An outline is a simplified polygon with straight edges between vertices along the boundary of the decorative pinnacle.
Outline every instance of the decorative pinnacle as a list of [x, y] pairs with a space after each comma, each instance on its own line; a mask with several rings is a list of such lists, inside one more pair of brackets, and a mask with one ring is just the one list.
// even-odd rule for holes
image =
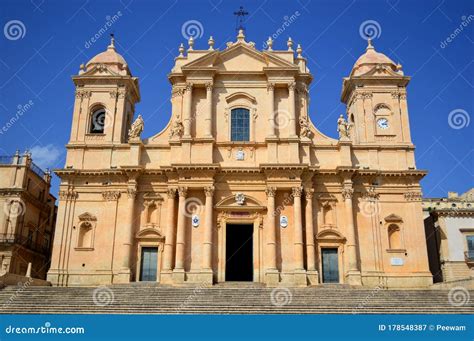
[[237, 41], [242, 42], [245, 40], [245, 37], [243, 29], [240, 29], [237, 36]]
[[296, 51], [297, 53], [297, 58], [302, 58], [302, 52], [303, 50], [300, 44], [298, 44], [297, 47]]
[[116, 50], [115, 49], [115, 40], [114, 35], [112, 32], [110, 35], [111, 39], [110, 46], [109, 44], [108, 49]]
[[182, 43], [181, 43], [178, 50], [180, 54], [179, 53], [179, 57], [184, 57], [184, 54], [183, 54], [185, 50], [184, 44]]
[[289, 37], [287, 42], [288, 50], [289, 51], [293, 51], [292, 46], [293, 48], [293, 42], [291, 38], [292, 37]]
[[367, 50], [372, 49], [370, 50], [374, 50], [374, 46], [372, 44], [372, 39], [370, 38], [367, 39], [368, 45], [366, 49]]
[[214, 43], [215, 43], [213, 38], [211, 35], [208, 41], [209, 49], [210, 50], [212, 50], [210, 51], [214, 50]]
[[272, 51], [273, 41], [271, 37], [268, 37], [268, 39], [266, 43], [267, 43], [267, 49], [268, 51]]
[[188, 41], [188, 51], [192, 51], [193, 50], [194, 40], [192, 36], [191, 35]]

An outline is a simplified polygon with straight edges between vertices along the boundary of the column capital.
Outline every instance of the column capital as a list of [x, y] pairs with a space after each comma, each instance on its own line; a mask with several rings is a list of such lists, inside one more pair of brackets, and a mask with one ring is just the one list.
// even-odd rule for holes
[[175, 198], [176, 194], [177, 188], [172, 187], [167, 189], [167, 194], [168, 198], [173, 199]]
[[193, 87], [193, 83], [189, 82], [187, 82], [185, 88], [185, 90], [189, 92], [190, 91], [191, 91]]
[[207, 91], [211, 91], [213, 90], [213, 86], [214, 86], [212, 82], [209, 82], [205, 84], [205, 86]]
[[181, 187], [178, 187], [178, 193], [180, 197], [186, 197], [187, 195], [188, 188], [183, 186], [179, 186]]
[[302, 193], [302, 187], [293, 187], [292, 189], [292, 193], [293, 197], [301, 197]]
[[307, 200], [311, 200], [313, 198], [314, 194], [314, 189], [312, 188], [304, 188], [305, 196], [305, 197]]
[[208, 197], [213, 197], [214, 191], [215, 191], [215, 187], [213, 186], [208, 186], [204, 188], [205, 196]]
[[276, 193], [277, 189], [276, 187], [267, 187], [265, 191], [265, 192], [268, 198], [269, 197], [274, 197]]
[[267, 83], [267, 90], [270, 91], [274, 91], [275, 85], [276, 84], [272, 82], [268, 82], [270, 83]]
[[102, 193], [104, 201], [117, 201], [120, 197], [120, 192], [118, 191], [106, 191]]
[[354, 191], [354, 189], [349, 187], [344, 187], [346, 188], [343, 188], [341, 193], [343, 197], [345, 200], [350, 199], [352, 199]]
[[137, 192], [136, 188], [127, 188], [127, 197], [130, 199], [135, 199]]
[[289, 83], [288, 84], [288, 89], [291, 91], [295, 91], [296, 87], [296, 82], [291, 82]]

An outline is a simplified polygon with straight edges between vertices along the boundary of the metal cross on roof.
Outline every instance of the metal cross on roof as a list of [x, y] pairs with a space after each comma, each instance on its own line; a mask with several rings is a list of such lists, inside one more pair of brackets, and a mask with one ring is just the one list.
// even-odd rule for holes
[[243, 7], [244, 6], [240, 6], [239, 11], [234, 12], [234, 14], [236, 17], [237, 18], [236, 29], [237, 33], [240, 30], [245, 30], [244, 25], [243, 27], [244, 17], [250, 13], [246, 11], [245, 11]]

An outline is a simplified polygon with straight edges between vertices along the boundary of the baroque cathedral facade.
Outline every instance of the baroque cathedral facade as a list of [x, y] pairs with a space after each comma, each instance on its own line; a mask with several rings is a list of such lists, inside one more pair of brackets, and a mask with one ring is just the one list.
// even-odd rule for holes
[[182, 44], [170, 74], [172, 114], [168, 125], [160, 132], [144, 139], [141, 135], [145, 123], [140, 115], [135, 118], [135, 104], [140, 101], [139, 79], [133, 76], [124, 58], [116, 51], [113, 38], [106, 51], [95, 56], [73, 77], [76, 93], [65, 167], [55, 171], [61, 180], [52, 259], [47, 279], [56, 286], [85, 286], [148, 281], [171, 285], [206, 284], [241, 281], [264, 283], [269, 286], [301, 286], [332, 283], [342, 283], [357, 286], [426, 287], [433, 283], [428, 264], [422, 212], [420, 180], [427, 172], [416, 169], [413, 144], [410, 135], [406, 88], [411, 78], [404, 75], [401, 67], [373, 47], [370, 40], [366, 51], [355, 63], [348, 76], [343, 79], [341, 99], [348, 109], [334, 124], [340, 134], [337, 140], [321, 133], [310, 121], [308, 89], [313, 79], [299, 45], [295, 48], [290, 38], [286, 50], [274, 50], [271, 38], [262, 52], [240, 32], [223, 50], [214, 49], [212, 36], [207, 50], [197, 50], [191, 37], [186, 50]]

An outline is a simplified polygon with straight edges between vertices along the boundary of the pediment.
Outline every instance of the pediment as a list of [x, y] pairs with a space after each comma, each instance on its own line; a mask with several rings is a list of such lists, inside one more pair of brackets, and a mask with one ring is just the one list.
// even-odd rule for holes
[[153, 192], [148, 192], [144, 194], [143, 197], [146, 200], [155, 200], [162, 201], [163, 199], [163, 198], [159, 193]]
[[242, 198], [237, 196], [243, 193], [237, 193], [235, 194], [227, 197], [223, 199], [216, 204], [216, 208], [243, 208], [247, 209], [251, 208], [262, 209], [264, 206], [260, 201], [253, 197], [243, 194], [244, 198], [244, 200], [239, 203], [239, 202]]
[[346, 238], [338, 231], [334, 229], [325, 229], [320, 232], [316, 235], [316, 239], [319, 241], [332, 241], [345, 242]]
[[136, 238], [141, 239], [159, 239], [164, 238], [164, 237], [159, 229], [155, 228], [146, 228], [140, 231], [136, 234]]
[[392, 70], [390, 66], [382, 64], [377, 64], [372, 68], [364, 74], [358, 75], [358, 77], [380, 77], [378, 76], [385, 77], [402, 77], [404, 76]]
[[97, 219], [96, 217], [88, 212], [86, 212], [78, 216], [78, 219], [81, 221], [96, 221]]
[[116, 72], [111, 70], [107, 65], [103, 64], [97, 64], [92, 67], [87, 69], [87, 71], [80, 73], [80, 76], [102, 76], [100, 77], [109, 76], [119, 76], [121, 75]]
[[391, 214], [383, 219], [387, 222], [403, 222], [403, 219], [399, 216], [395, 214]]
[[263, 71], [263, 68], [296, 68], [298, 67], [281, 58], [271, 54], [272, 53], [258, 51], [253, 47], [243, 44], [238, 43], [222, 51], [217, 50], [209, 53], [187, 64], [182, 67], [182, 70], [200, 68], [214, 68], [223, 71]]

